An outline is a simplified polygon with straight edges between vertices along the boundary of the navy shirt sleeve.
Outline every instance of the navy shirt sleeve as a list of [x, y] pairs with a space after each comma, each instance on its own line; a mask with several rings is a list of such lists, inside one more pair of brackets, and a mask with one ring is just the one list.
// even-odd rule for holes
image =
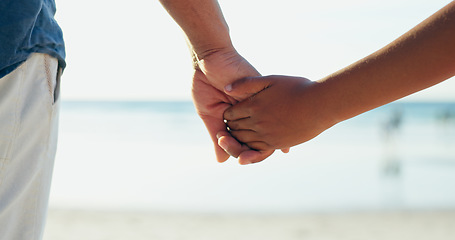
[[54, 18], [56, 9], [54, 0], [0, 0], [0, 77], [2, 77], [15, 69], [21, 63], [27, 59], [30, 54], [36, 52], [49, 54], [59, 60], [60, 66], [65, 67], [65, 50], [62, 32]]

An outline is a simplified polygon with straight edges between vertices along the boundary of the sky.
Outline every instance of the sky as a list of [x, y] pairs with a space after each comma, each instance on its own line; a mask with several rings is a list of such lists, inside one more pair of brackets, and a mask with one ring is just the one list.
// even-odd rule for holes
[[[127, 1], [113, 0], [57, 0], [57, 20], [63, 29], [67, 50], [67, 65], [62, 82], [62, 98], [66, 100], [191, 100], [191, 62], [182, 31], [178, 27], [157, 0], [131, 0]], [[219, 0], [225, 17], [230, 27], [232, 40], [238, 51], [264, 75], [276, 74], [300, 76], [315, 80], [322, 78], [370, 54], [386, 45], [450, 2], [450, 0], [348, 0], [305, 1], [285, 0], [276, 1], [263, 0]], [[455, 79], [450, 79], [436, 86], [406, 98], [405, 101], [455, 101]]]

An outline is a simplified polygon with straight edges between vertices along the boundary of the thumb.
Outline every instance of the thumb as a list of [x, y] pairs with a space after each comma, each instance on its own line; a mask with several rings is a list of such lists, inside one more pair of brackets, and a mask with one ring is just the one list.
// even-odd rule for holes
[[236, 81], [230, 84], [225, 86], [225, 93], [235, 98], [239, 98], [244, 99], [249, 97], [260, 92], [261, 91], [269, 87], [272, 83], [272, 81], [267, 77], [248, 77]]

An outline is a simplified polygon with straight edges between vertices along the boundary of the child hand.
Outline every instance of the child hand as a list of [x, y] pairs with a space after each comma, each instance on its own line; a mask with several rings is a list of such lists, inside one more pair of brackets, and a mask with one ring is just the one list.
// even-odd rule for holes
[[231, 107], [224, 112], [224, 116], [231, 133], [237, 140], [246, 144], [253, 149], [260, 150], [285, 149], [307, 141], [315, 137], [332, 125], [329, 116], [323, 109], [324, 101], [318, 93], [319, 83], [311, 81], [305, 78], [284, 76], [269, 76], [265, 77], [259, 77], [245, 78], [225, 87], [225, 92], [231, 96], [243, 97], [256, 93], [258, 93]]

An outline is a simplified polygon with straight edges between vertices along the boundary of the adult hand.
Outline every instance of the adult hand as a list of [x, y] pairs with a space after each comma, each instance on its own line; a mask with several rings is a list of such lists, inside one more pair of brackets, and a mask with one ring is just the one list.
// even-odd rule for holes
[[192, 92], [194, 104], [199, 115], [205, 124], [208, 131], [215, 146], [216, 159], [220, 162], [224, 162], [231, 156], [238, 157], [241, 164], [252, 163], [261, 161], [272, 154], [274, 150], [259, 151], [251, 150], [247, 146], [240, 143], [229, 134], [226, 130], [226, 125], [224, 121], [223, 114], [226, 109], [247, 97], [247, 95], [235, 97], [231, 97], [223, 91], [225, 86], [237, 80], [248, 77], [261, 75], [250, 64], [233, 49], [219, 49], [221, 50], [212, 51], [208, 54], [196, 60], [195, 69], [193, 76], [193, 87]]

